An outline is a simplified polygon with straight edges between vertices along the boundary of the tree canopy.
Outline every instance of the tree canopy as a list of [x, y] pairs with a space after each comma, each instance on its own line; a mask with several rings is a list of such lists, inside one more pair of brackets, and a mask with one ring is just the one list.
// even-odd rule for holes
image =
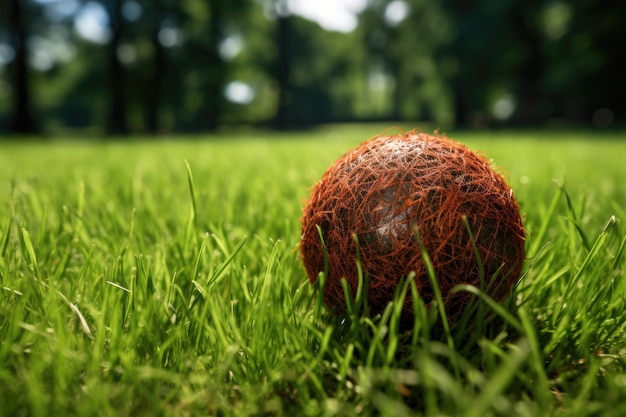
[[626, 71], [621, 43], [625, 33], [626, 3], [612, 0], [597, 2], [586, 0], [513, 0], [468, 2], [457, 0], [369, 0], [357, 16], [357, 28], [346, 32], [332, 31], [291, 11], [289, 0], [10, 0], [0, 5], [0, 131], [28, 133], [88, 129], [114, 135], [211, 130], [223, 125], [254, 124], [284, 129], [304, 127], [320, 123], [351, 121], [430, 121], [439, 127], [462, 126], [479, 127], [532, 125], [557, 122], [607, 127], [624, 121], [626, 85], [621, 78]]

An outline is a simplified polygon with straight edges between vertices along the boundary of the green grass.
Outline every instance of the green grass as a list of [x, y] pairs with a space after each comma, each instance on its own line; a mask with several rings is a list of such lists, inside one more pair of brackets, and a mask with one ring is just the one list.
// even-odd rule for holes
[[[381, 317], [330, 317], [323, 307], [318, 292], [309, 285], [297, 253], [300, 211], [313, 183], [339, 155], [381, 129], [342, 126], [298, 134], [246, 133], [176, 140], [117, 142], [68, 141], [0, 144], [0, 416], [99, 415], [223, 415], [310, 415], [619, 416], [626, 415], [626, 309], [624, 271], [626, 200], [626, 142], [622, 133], [552, 132], [449, 133], [455, 138], [490, 156], [507, 174], [521, 204], [528, 232], [526, 273], [509, 301], [498, 306], [471, 287], [466, 289], [496, 311], [486, 319], [471, 320], [468, 312], [460, 321], [443, 327], [436, 308], [427, 309], [416, 296], [416, 324], [410, 332], [400, 331], [398, 303], [392, 303]], [[408, 282], [398, 290], [398, 298], [415, 289]]]

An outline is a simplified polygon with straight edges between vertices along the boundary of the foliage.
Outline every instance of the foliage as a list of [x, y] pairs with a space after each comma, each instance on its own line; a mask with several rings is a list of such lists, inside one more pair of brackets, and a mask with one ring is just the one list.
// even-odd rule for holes
[[[605, 127], [624, 120], [623, 83], [616, 82], [626, 70], [619, 56], [626, 8], [623, 3], [608, 6], [584, 0], [547, 2], [514, 0], [465, 2], [453, 0], [371, 0], [358, 15], [358, 28], [348, 33], [329, 31], [299, 15], [289, 14], [288, 2], [280, 0], [158, 0], [147, 2], [131, 0], [78, 0], [65, 8], [63, 1], [13, 0], [3, 3], [0, 15], [0, 117], [4, 130], [29, 131], [36, 125], [47, 132], [79, 128], [93, 128], [110, 133], [214, 130], [221, 125], [271, 123], [281, 128], [350, 120], [384, 120], [431, 121], [441, 128], [457, 125], [477, 127], [544, 123], [555, 120]], [[94, 8], [103, 12], [93, 36], [76, 30], [88, 9], [95, 20]], [[21, 17], [12, 16], [13, 4], [23, 5]], [[18, 34], [13, 23], [20, 22], [26, 31]], [[32, 122], [23, 115], [29, 112], [35, 116]], [[24, 44], [27, 54], [16, 54]]]

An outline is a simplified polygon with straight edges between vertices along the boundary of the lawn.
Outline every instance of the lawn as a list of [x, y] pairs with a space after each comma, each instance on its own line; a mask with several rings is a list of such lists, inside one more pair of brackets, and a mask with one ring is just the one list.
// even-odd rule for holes
[[[626, 314], [624, 267], [626, 204], [626, 134], [619, 132], [565, 131], [448, 132], [450, 136], [489, 156], [507, 177], [520, 202], [528, 234], [525, 272], [509, 300], [498, 306], [477, 291], [478, 319], [443, 325], [435, 307], [418, 309], [414, 328], [402, 332], [395, 302], [380, 317], [329, 316], [318, 293], [308, 282], [297, 251], [300, 213], [311, 187], [331, 163], [350, 148], [383, 130], [378, 126], [335, 126], [302, 133], [245, 132], [161, 139], [135, 138], [130, 141], [71, 140], [0, 142], [0, 416], [314, 415], [612, 416], [626, 415]], [[494, 313], [479, 315], [488, 306]]]

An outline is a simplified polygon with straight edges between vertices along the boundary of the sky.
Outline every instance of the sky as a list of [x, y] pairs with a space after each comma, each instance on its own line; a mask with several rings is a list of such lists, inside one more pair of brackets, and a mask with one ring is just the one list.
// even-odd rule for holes
[[[324, 28], [330, 30], [344, 32], [349, 32], [355, 29], [358, 23], [357, 14], [363, 10], [367, 5], [367, 0], [288, 0], [289, 10], [293, 13], [314, 21]], [[403, 0], [394, 0], [389, 3], [384, 12], [384, 18], [387, 24], [391, 26], [395, 26], [405, 19], [409, 12], [409, 5]]]
[[365, 8], [368, 0], [288, 0], [290, 12], [314, 21], [327, 30], [333, 30], [343, 32], [349, 32], [355, 29], [357, 25], [357, 14]]

